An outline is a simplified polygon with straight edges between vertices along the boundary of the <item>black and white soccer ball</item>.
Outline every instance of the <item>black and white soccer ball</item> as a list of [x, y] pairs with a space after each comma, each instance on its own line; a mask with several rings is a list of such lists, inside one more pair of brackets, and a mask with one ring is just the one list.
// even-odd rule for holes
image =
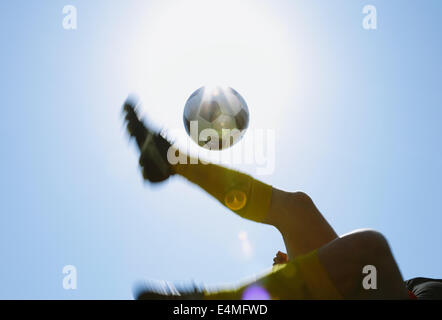
[[185, 129], [189, 135], [196, 143], [205, 148], [212, 150], [220, 150], [225, 149], [235, 144], [244, 136], [249, 124], [249, 112], [247, 104], [241, 95], [235, 90], [229, 87], [216, 86], [214, 87], [202, 87], [196, 90], [188, 99], [185, 105], [183, 117]]

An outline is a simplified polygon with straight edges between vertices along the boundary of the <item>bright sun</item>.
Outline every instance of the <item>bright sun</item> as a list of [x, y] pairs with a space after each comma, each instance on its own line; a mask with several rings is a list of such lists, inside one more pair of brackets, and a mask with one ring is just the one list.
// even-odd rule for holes
[[250, 110], [251, 118], [250, 127], [268, 128], [276, 126], [282, 115], [278, 108], [286, 107], [290, 93], [293, 89], [294, 81], [293, 53], [286, 30], [269, 8], [262, 5], [255, 1], [240, 1], [228, 0], [212, 1], [191, 0], [185, 1], [160, 2], [155, 6], [149, 8], [152, 17], [142, 25], [143, 32], [137, 36], [136, 44], [131, 52], [134, 56], [132, 70], [134, 77], [134, 88], [143, 100], [145, 112], [155, 121], [171, 129], [178, 129], [179, 135], [186, 135], [182, 122], [182, 114], [185, 102], [192, 92], [203, 85], [217, 84], [233, 87], [246, 99]]

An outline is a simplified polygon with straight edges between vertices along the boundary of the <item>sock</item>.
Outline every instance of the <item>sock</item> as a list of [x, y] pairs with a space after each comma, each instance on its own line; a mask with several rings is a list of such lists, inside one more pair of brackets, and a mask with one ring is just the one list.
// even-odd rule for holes
[[172, 167], [175, 173], [182, 176], [191, 182], [198, 185], [232, 211], [244, 218], [258, 222], [265, 222], [266, 216], [270, 206], [272, 191], [272, 187], [257, 180], [246, 174], [220, 166], [212, 164], [203, 164], [199, 162], [195, 164], [188, 161], [187, 164], [178, 164]]

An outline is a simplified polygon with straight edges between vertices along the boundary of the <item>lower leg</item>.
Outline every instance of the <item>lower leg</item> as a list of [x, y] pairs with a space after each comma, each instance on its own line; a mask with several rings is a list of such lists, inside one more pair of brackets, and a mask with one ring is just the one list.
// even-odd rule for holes
[[205, 164], [196, 159], [188, 157], [185, 164], [179, 163], [173, 166], [174, 173], [183, 177], [189, 181], [199, 186], [208, 193], [229, 209], [242, 217], [254, 221], [274, 225], [274, 221], [269, 213], [269, 210], [272, 197], [272, 187], [255, 179], [248, 175], [228, 168], [213, 164]]
[[292, 259], [299, 255], [306, 254], [325, 245], [339, 237], [318, 209], [312, 200], [307, 194], [300, 192], [287, 192], [274, 189], [270, 210], [273, 216], [274, 224], [281, 233], [286, 247], [289, 259]]
[[237, 171], [213, 164], [203, 164], [197, 159], [186, 157], [186, 164], [179, 163], [173, 166], [173, 171], [202, 188], [228, 208], [237, 214], [247, 219], [275, 226], [281, 232], [291, 259], [298, 255], [307, 253], [320, 247], [337, 238], [337, 235], [307, 195], [301, 192], [287, 192], [276, 189], [255, 179], [250, 176]]

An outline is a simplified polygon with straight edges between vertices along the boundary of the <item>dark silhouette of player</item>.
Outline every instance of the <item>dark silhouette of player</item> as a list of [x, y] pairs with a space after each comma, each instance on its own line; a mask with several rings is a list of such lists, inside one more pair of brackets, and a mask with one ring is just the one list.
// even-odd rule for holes
[[[274, 260], [274, 269], [266, 275], [253, 282], [227, 290], [209, 291], [198, 289], [180, 290], [168, 283], [156, 284], [152, 282], [137, 293], [137, 299], [241, 299], [247, 297], [254, 297], [254, 290], [263, 291], [273, 299], [408, 299], [416, 295], [425, 298], [442, 298], [442, 280], [418, 278], [404, 282], [386, 239], [381, 233], [371, 230], [359, 230], [339, 237], [319, 211], [310, 197], [302, 192], [287, 192], [265, 184], [245, 174], [214, 164], [204, 164], [187, 156], [187, 163], [170, 164], [167, 158], [168, 152], [177, 152], [173, 145], [159, 133], [145, 126], [137, 114], [137, 103], [128, 99], [123, 106], [128, 133], [134, 137], [140, 151], [139, 161], [144, 179], [153, 183], [159, 183], [173, 176], [178, 175], [199, 186], [230, 210], [244, 218], [276, 227], [281, 232], [288, 254], [278, 252]], [[364, 286], [364, 277], [368, 276], [363, 271], [365, 266], [374, 266], [376, 270], [376, 288]]]

